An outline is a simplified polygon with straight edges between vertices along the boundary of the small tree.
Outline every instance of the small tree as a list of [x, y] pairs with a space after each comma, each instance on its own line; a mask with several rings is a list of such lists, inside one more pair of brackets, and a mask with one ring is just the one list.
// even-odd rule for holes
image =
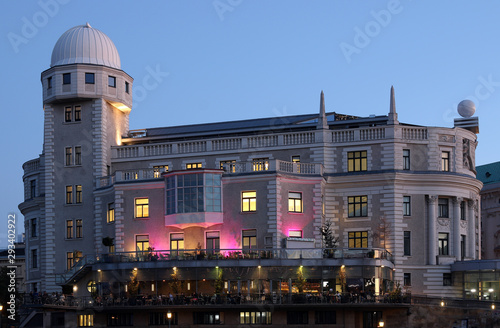
[[338, 241], [338, 237], [335, 237], [333, 233], [332, 228], [333, 223], [329, 218], [323, 225], [320, 229], [321, 234], [322, 236], [322, 240], [323, 246], [325, 249], [325, 257], [333, 257], [335, 247], [336, 249], [337, 247]]
[[137, 279], [137, 270], [133, 270], [131, 277], [130, 275], [130, 280], [127, 286], [128, 291], [131, 296], [135, 296], [138, 294], [139, 286], [139, 282]]
[[179, 293], [181, 285], [180, 287], [180, 284], [179, 277], [176, 269], [174, 271], [171, 275], [171, 280], [169, 283], [170, 288], [172, 289], [173, 293], [177, 295]]
[[303, 272], [302, 268], [299, 268], [297, 272], [297, 287], [299, 291], [299, 293], [303, 293], [305, 287], [307, 283], [307, 280], [304, 275]]
[[217, 279], [216, 279], [214, 284], [215, 289], [215, 293], [216, 295], [220, 295], [222, 293], [224, 284], [223, 276], [223, 272], [222, 269], [218, 269], [218, 274]]

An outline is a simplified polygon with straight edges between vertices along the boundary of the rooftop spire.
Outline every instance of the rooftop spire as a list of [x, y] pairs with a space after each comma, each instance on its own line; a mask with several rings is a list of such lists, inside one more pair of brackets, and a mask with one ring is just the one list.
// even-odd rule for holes
[[321, 91], [320, 100], [320, 110], [317, 128], [320, 129], [328, 129], [325, 107], [324, 95], [323, 91]]
[[396, 114], [396, 108], [395, 99], [394, 88], [395, 87], [391, 86], [390, 103], [390, 111], [388, 117], [388, 124], [391, 125], [399, 124], [397, 112]]

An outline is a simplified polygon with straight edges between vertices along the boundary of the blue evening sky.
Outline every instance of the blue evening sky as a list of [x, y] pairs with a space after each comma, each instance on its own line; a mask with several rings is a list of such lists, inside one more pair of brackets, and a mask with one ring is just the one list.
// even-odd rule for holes
[[61, 34], [74, 26], [89, 23], [109, 36], [119, 51], [123, 69], [135, 79], [135, 99], [130, 118], [131, 129], [311, 113], [319, 112], [319, 94], [324, 89], [326, 110], [361, 116], [388, 114], [389, 96], [391, 84], [395, 87], [397, 111], [401, 122], [424, 125], [452, 127], [458, 102], [467, 98], [475, 101], [480, 124], [479, 144], [476, 155], [478, 165], [500, 161], [498, 142], [500, 115], [500, 1], [392, 1], [290, 1], [211, 0], [205, 1], [87, 1], [67, 0], [9, 1], [0, 3], [2, 76], [0, 89], [3, 109], [0, 216], [0, 245], [5, 245], [7, 215], [11, 212], [19, 214], [17, 207], [23, 200], [22, 163], [41, 154], [43, 141], [43, 113], [40, 73], [49, 68], [52, 49]]

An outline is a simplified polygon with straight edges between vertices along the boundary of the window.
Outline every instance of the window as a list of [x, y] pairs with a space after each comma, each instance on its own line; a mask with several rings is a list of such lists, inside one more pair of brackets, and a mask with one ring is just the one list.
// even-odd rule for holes
[[460, 204], [460, 218], [461, 220], [465, 220], [467, 219], [466, 214], [466, 208], [465, 204], [466, 205], [465, 201], [462, 201]]
[[177, 325], [178, 323], [178, 317], [176, 312], [171, 312], [172, 316], [169, 324], [169, 320], [166, 312], [150, 312], [149, 315], [149, 325], [154, 326], [165, 326], [170, 324], [171, 325]]
[[167, 165], [162, 165], [160, 166], [153, 166], [153, 170], [154, 178], [160, 178], [162, 173], [167, 172], [168, 172], [169, 168], [169, 166]]
[[438, 235], [438, 239], [439, 255], [449, 255], [449, 246], [448, 248], [449, 234], [447, 233], [439, 233]]
[[108, 314], [107, 317], [107, 326], [132, 326], [133, 324], [133, 314], [131, 313], [116, 313], [112, 314]]
[[81, 146], [76, 146], [75, 149], [75, 165], [81, 165]]
[[298, 311], [287, 311], [287, 324], [308, 324], [308, 311], [300, 311], [296, 310]]
[[206, 235], [206, 243], [207, 253], [210, 254], [214, 254], [214, 252], [218, 252], [220, 249], [220, 233], [217, 231], [213, 232], [207, 232]]
[[452, 286], [452, 274], [450, 273], [443, 273], [443, 286]]
[[411, 286], [411, 273], [404, 273], [403, 282], [404, 286]]
[[367, 151], [351, 151], [353, 152], [348, 152], [348, 172], [368, 171], [367, 170]]
[[67, 270], [71, 269], [73, 266], [75, 262], [73, 261], [75, 260], [74, 257], [74, 253], [72, 252], [67, 252]]
[[289, 230], [289, 234], [288, 236], [292, 238], [302, 238], [303, 234], [302, 235], [302, 230]]
[[450, 171], [450, 165], [449, 167], [450, 161], [450, 152], [446, 151], [444, 151], [442, 152], [441, 161], [441, 170], [444, 171]]
[[184, 250], [184, 234], [182, 233], [172, 233], [170, 236], [170, 248], [171, 254], [169, 255], [176, 256], [179, 254], [178, 251]]
[[411, 197], [409, 196], [403, 196], [403, 215], [406, 216], [411, 216]]
[[129, 93], [130, 89], [129, 91], [129, 83], [127, 82], [125, 82], [125, 92], [128, 93]]
[[30, 198], [35, 198], [36, 196], [36, 180], [30, 180]]
[[256, 191], [246, 191], [242, 192], [242, 212], [252, 212], [256, 211]]
[[52, 87], [52, 77], [48, 77], [47, 80], [47, 89], [51, 89]]
[[265, 324], [269, 325], [272, 324], [272, 312], [266, 311], [244, 311], [240, 312], [240, 324], [256, 324], [258, 325]]
[[63, 84], [71, 84], [71, 73], [64, 73], [63, 76]]
[[408, 149], [403, 149], [403, 170], [410, 170], [410, 150]]
[[36, 249], [32, 249], [31, 252], [31, 268], [35, 269], [38, 268], [38, 250]]
[[73, 220], [67, 220], [66, 223], [66, 239], [72, 239], [74, 235], [74, 233]]
[[136, 251], [139, 252], [143, 252], [148, 251], [149, 245], [149, 235], [136, 235]]
[[95, 84], [95, 74], [93, 73], [85, 73], [85, 84]]
[[449, 216], [449, 200], [446, 198], [439, 198], [438, 201], [438, 215], [439, 217], [448, 218]]
[[300, 156], [298, 155], [294, 156], [292, 156], [291, 159], [292, 163], [300, 163]]
[[107, 223], [111, 223], [115, 221], [115, 208], [114, 203], [110, 203], [108, 204], [107, 215]]
[[94, 319], [93, 314], [81, 314], [79, 315], [78, 316], [78, 327], [92, 327], [94, 326], [93, 321], [94, 323]]
[[108, 76], [108, 86], [111, 87], [116, 88], [116, 77], [112, 76]]
[[460, 259], [463, 260], [465, 258], [466, 254], [466, 235], [461, 235], [460, 244]]
[[180, 174], [167, 177], [166, 186], [166, 209], [167, 215], [178, 213], [211, 212], [222, 212], [221, 191], [221, 174], [203, 173], [194, 173], [192, 174]]
[[76, 238], [83, 238], [83, 223], [82, 219], [77, 219], [76, 222]]
[[336, 312], [334, 311], [315, 311], [315, 324], [336, 324]]
[[269, 159], [267, 158], [257, 158], [252, 160], [252, 170], [255, 171], [267, 171], [269, 168]]
[[235, 173], [236, 171], [236, 164], [235, 166], [236, 160], [227, 160], [225, 161], [220, 161], [220, 169], [224, 170], [224, 172], [226, 172]]
[[242, 243], [243, 249], [248, 249], [257, 248], [256, 231], [255, 229], [251, 229], [249, 230], [243, 230], [242, 233]]
[[188, 170], [193, 169], [197, 169], [202, 168], [202, 163], [187, 163], [186, 165], [186, 169]]
[[83, 198], [82, 193], [82, 187], [81, 185], [77, 185], [75, 186], [76, 192], [76, 203], [78, 204], [82, 203], [82, 196]]
[[75, 121], [81, 121], [81, 106], [75, 106], [74, 109], [75, 117]]
[[72, 107], [65, 107], [65, 122], [71, 122], [73, 120], [72, 117]]
[[66, 147], [65, 150], [65, 165], [68, 166], [72, 165], [72, 157], [73, 159], [72, 152], [72, 147]]
[[197, 324], [201, 325], [206, 324], [206, 325], [211, 324], [221, 324], [221, 316], [220, 312], [193, 312], [193, 324], [197, 325]]
[[149, 199], [147, 198], [136, 198], [135, 201], [135, 217], [138, 218], [145, 218], [149, 217]]
[[411, 256], [411, 232], [409, 231], [404, 231], [404, 256]]
[[368, 246], [368, 232], [366, 231], [357, 231], [355, 232], [349, 232], [348, 235], [348, 247], [351, 248], [367, 248]]
[[30, 220], [31, 224], [30, 223], [31, 229], [30, 227], [31, 233], [31, 237], [33, 238], [37, 237], [37, 220], [38, 219], [34, 218]]
[[288, 210], [289, 212], [298, 213], [302, 213], [302, 193], [298, 192], [289, 192], [288, 205]]
[[66, 186], [66, 204], [72, 204], [73, 202], [73, 186]]
[[363, 312], [363, 327], [371, 328], [380, 327], [379, 322], [382, 320], [383, 316], [383, 312], [381, 311], [367, 311]]
[[352, 196], [348, 197], [348, 217], [366, 217], [367, 215], [367, 196]]

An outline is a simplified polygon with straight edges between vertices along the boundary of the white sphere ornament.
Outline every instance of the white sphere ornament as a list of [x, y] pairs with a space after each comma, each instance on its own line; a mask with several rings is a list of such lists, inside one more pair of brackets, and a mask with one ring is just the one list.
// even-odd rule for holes
[[462, 101], [458, 104], [457, 109], [458, 112], [462, 117], [467, 118], [473, 116], [475, 112], [475, 105], [473, 101], [467, 99]]

